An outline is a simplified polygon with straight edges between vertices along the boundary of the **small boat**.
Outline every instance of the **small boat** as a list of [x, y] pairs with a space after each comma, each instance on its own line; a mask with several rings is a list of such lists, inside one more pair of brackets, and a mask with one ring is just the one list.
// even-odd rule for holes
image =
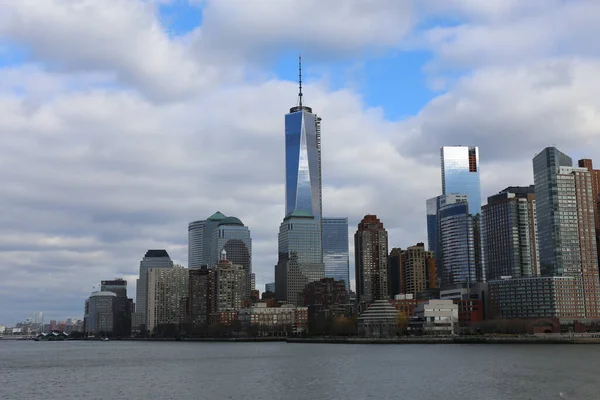
[[106, 337], [102, 339], [103, 342], [107, 342], [110, 340]]

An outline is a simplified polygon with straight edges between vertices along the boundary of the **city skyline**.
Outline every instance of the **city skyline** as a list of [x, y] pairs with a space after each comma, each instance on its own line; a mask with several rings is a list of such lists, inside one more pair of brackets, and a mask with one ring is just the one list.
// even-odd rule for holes
[[[439, 147], [448, 144], [480, 147], [482, 200], [509, 186], [532, 185], [531, 159], [545, 147], [554, 145], [573, 159], [589, 158], [599, 164], [597, 84], [593, 78], [600, 70], [596, 49], [578, 39], [578, 32], [595, 32], [598, 28], [582, 16], [596, 14], [600, 5], [577, 1], [536, 4], [526, 10], [517, 3], [497, 8], [462, 4], [453, 10], [423, 6], [416, 15], [395, 2], [381, 2], [364, 17], [358, 4], [348, 5], [349, 18], [370, 22], [351, 28], [337, 22], [335, 5], [323, 7], [317, 19], [309, 2], [278, 4], [252, 21], [247, 8], [231, 9], [231, 2], [209, 0], [200, 8], [136, 1], [113, 1], [83, 14], [63, 0], [33, 8], [21, 1], [0, 6], [3, 15], [16, 16], [0, 32], [3, 46], [0, 50], [0, 131], [7, 139], [1, 149], [3, 193], [0, 197], [0, 248], [4, 255], [0, 270], [0, 323], [12, 324], [36, 311], [44, 311], [47, 320], [83, 315], [80, 306], [102, 279], [126, 278], [130, 295], [134, 294], [140, 259], [147, 249], [166, 249], [175, 263], [188, 266], [186, 225], [218, 210], [239, 217], [252, 232], [253, 260], [257, 288], [271, 281], [277, 257], [277, 229], [285, 212], [283, 116], [297, 98], [297, 54], [304, 58], [304, 94], [322, 119], [323, 215], [348, 216], [349, 238], [365, 214], [377, 214], [388, 230], [390, 247], [404, 248], [426, 240], [425, 200], [440, 194]], [[556, 32], [550, 29], [555, 14], [568, 15], [574, 30]], [[504, 33], [518, 26], [523, 41], [515, 49], [504, 46]], [[297, 21], [303, 21], [306, 33], [297, 33]], [[65, 34], [64, 26], [79, 30], [77, 35]], [[355, 257], [350, 246], [350, 277]], [[108, 21], [109, 16], [119, 16], [117, 25]], [[96, 41], [105, 36], [111, 46]], [[87, 51], [102, 45], [103, 52]]]

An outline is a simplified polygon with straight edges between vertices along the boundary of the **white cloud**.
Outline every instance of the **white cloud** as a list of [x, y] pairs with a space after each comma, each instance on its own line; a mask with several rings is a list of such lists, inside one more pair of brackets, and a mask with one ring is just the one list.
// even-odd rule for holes
[[404, 0], [371, 0], [367, 2], [360, 0], [306, 0], [302, 1], [290, 0], [256, 0], [252, 1], [232, 0], [207, 0], [203, 12], [202, 38], [208, 46], [216, 50], [224, 48], [253, 59], [264, 57], [265, 53], [285, 49], [300, 50], [306, 53], [318, 54], [322, 57], [396, 47], [414, 23], [412, 1]]
[[117, 0], [99, 2], [95, 0], [49, 0], [45, 1], [31, 0], [0, 0], [0, 14], [5, 16], [0, 24], [0, 37], [25, 47], [35, 60], [39, 60], [54, 70], [66, 72], [95, 71], [112, 74], [121, 83], [139, 88], [155, 99], [176, 98], [193, 93], [200, 88], [212, 84], [221, 72], [207, 61], [200, 65], [189, 52], [184, 43], [169, 38], [158, 21], [155, 7], [152, 3], [141, 1]]
[[[135, 276], [141, 257], [148, 248], [166, 248], [176, 261], [185, 264], [187, 253], [187, 223], [219, 211], [240, 217], [252, 230], [255, 270], [259, 286], [273, 279], [278, 227], [283, 215], [283, 116], [295, 102], [296, 85], [278, 80], [239, 81], [242, 72], [261, 57], [307, 49], [324, 59], [397, 46], [416, 21], [410, 2], [386, 1], [329, 1], [207, 1], [203, 14], [205, 25], [185, 38], [169, 39], [158, 22], [155, 2], [115, 0], [101, 4], [92, 0], [0, 1], [0, 37], [31, 49], [31, 63], [0, 69], [0, 179], [3, 183], [0, 219], [0, 248], [4, 255], [0, 268], [0, 319], [15, 320], [43, 307], [55, 317], [82, 314], [83, 300], [100, 279]], [[387, 121], [382, 110], [368, 107], [354, 90], [331, 90], [322, 80], [306, 86], [306, 98], [323, 120], [324, 214], [350, 217], [351, 234], [364, 214], [376, 213], [390, 232], [390, 247], [404, 247], [425, 240], [424, 201], [440, 193], [438, 147], [444, 144], [475, 144], [481, 147], [483, 191], [485, 197], [509, 185], [531, 183], [531, 157], [551, 143], [576, 157], [584, 147], [591, 157], [600, 150], [596, 137], [600, 126], [597, 76], [600, 71], [596, 44], [585, 38], [597, 31], [590, 21], [597, 8], [595, 1], [556, 2], [556, 11], [541, 1], [458, 1], [428, 3], [427, 16], [448, 12], [467, 20], [452, 27], [420, 31], [436, 62], [432, 78], [445, 78], [436, 72], [459, 66], [470, 72], [453, 80], [447, 91], [404, 122]]]

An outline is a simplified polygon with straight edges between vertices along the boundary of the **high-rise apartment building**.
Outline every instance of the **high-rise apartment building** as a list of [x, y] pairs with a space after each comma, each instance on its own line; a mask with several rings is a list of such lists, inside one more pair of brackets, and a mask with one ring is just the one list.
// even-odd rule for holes
[[457, 193], [458, 194], [466, 194], [468, 198], [468, 210], [473, 216], [480, 213], [481, 205], [480, 171], [479, 170], [479, 154], [478, 147], [468, 146], [443, 146], [440, 151], [441, 157], [442, 193], [446, 195]]
[[139, 277], [136, 284], [136, 310], [134, 318], [131, 318], [137, 323], [132, 327], [134, 330], [147, 329], [147, 321], [148, 309], [147, 305], [148, 287], [147, 283], [148, 279], [147, 273], [150, 268], [173, 268], [174, 264], [166, 250], [160, 249], [158, 250], [148, 250], [140, 263], [139, 272]]
[[394, 298], [395, 295], [403, 294], [403, 290], [404, 286], [403, 281], [402, 258], [402, 248], [392, 248], [389, 253], [388, 260], [388, 269], [387, 273], [388, 283], [388, 294], [390, 298]]
[[300, 87], [297, 106], [291, 108], [289, 112], [285, 117], [285, 154], [286, 170], [285, 199], [286, 203], [285, 212], [286, 216], [295, 211], [305, 211], [313, 216], [319, 227], [321, 226], [322, 212], [321, 150], [320, 127], [321, 118], [312, 112], [311, 108], [303, 105], [302, 83], [300, 70]]
[[250, 230], [243, 224], [241, 220], [235, 217], [230, 216], [221, 220], [215, 229], [212, 234], [213, 238], [211, 248], [212, 253], [211, 255], [210, 266], [217, 265], [222, 252], [226, 250], [227, 259], [235, 265], [240, 265], [243, 267], [245, 280], [243, 284], [244, 288], [244, 298], [248, 298], [253, 287], [252, 282], [252, 244]]
[[595, 231], [595, 217], [592, 175], [587, 168], [572, 167], [572, 159], [553, 147], [547, 147], [533, 159], [537, 219], [538, 223], [539, 253], [541, 274], [545, 276], [564, 276], [575, 277], [580, 285], [585, 312], [584, 317], [597, 319], [600, 315], [600, 286], [598, 274], [598, 260]]
[[519, 278], [523, 277], [538, 276], [538, 251], [535, 194], [534, 185], [526, 187], [509, 187], [495, 195], [488, 197], [487, 205], [483, 206], [481, 215], [483, 230], [482, 234], [484, 251], [486, 277], [488, 281], [501, 279], [505, 277]]
[[[538, 226], [539, 259], [540, 273], [546, 276], [561, 275], [565, 272], [571, 272], [578, 269], [578, 243], [573, 238], [577, 235], [575, 202], [574, 198], [564, 199], [558, 193], [558, 170], [561, 166], [572, 167], [572, 161], [570, 157], [553, 147], [548, 147], [536, 156], [533, 160], [535, 195], [536, 199], [536, 211]], [[575, 192], [570, 191], [571, 197]], [[565, 235], [570, 238], [565, 240]]]
[[[596, 235], [596, 245], [597, 249], [600, 249], [600, 170], [593, 168], [593, 164], [591, 159], [582, 159], [577, 162], [580, 168], [585, 168], [589, 171], [591, 175], [592, 189], [592, 196], [594, 200], [595, 223]], [[599, 252], [599, 260], [600, 258], [600, 250]]]
[[231, 311], [237, 311], [242, 308], [243, 301], [246, 296], [245, 292], [246, 288], [246, 275], [244, 267], [238, 264], [234, 264], [231, 260], [228, 260], [228, 255], [226, 251], [222, 250], [221, 260], [216, 265], [214, 288], [213, 292], [215, 293], [213, 306], [211, 308], [213, 313], [221, 313]]
[[354, 236], [355, 246], [356, 294], [358, 303], [371, 303], [377, 300], [389, 299], [388, 290], [387, 264], [388, 258], [388, 239], [387, 232], [381, 222], [376, 215], [366, 215], [358, 225], [358, 229]]
[[193, 268], [189, 269], [186, 317], [186, 322], [196, 327], [207, 327], [209, 323], [209, 318], [211, 311], [210, 306], [213, 302], [212, 299], [214, 295], [213, 285], [210, 283], [215, 279], [211, 277], [216, 274], [214, 269], [209, 270], [206, 266], [199, 268]]
[[348, 230], [348, 218], [323, 218], [322, 223], [322, 228], [323, 260], [325, 268], [325, 277], [345, 282], [347, 291], [350, 291], [349, 266], [349, 253]]
[[435, 258], [434, 252], [426, 251], [423, 243], [418, 243], [414, 246], [410, 246], [401, 253], [402, 273], [402, 285], [401, 294], [411, 294], [416, 298], [417, 294], [427, 289], [436, 287]]
[[206, 221], [204, 220], [189, 222], [188, 229], [188, 268], [200, 268], [204, 264], [206, 264], [203, 259], [204, 253], [204, 232]]
[[301, 292], [308, 283], [324, 278], [324, 269], [321, 244], [321, 232], [319, 224], [308, 211], [296, 210], [287, 215], [280, 226], [278, 245], [278, 262], [275, 268], [275, 294], [278, 301], [298, 305]]
[[469, 211], [467, 196], [455, 194], [442, 197], [438, 216], [441, 264], [438, 270], [442, 289], [458, 285], [469, 286], [477, 282], [478, 270], [473, 228], [473, 218]]
[[181, 266], [175, 266], [171, 268], [158, 268], [152, 267], [147, 270], [147, 285], [148, 289], [147, 304], [147, 328], [150, 332], [159, 325], [166, 324], [179, 324], [184, 320], [185, 312], [185, 299], [187, 298], [189, 287], [189, 270]]

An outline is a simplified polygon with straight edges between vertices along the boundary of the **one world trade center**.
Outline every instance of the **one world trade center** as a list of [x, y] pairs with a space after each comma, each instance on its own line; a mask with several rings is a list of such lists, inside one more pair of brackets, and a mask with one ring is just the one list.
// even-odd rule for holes
[[300, 64], [298, 105], [291, 108], [289, 113], [285, 117], [286, 182], [286, 211], [286, 216], [295, 211], [304, 211], [311, 214], [320, 227], [322, 219], [322, 191], [321, 168], [320, 117], [313, 113], [311, 108], [302, 104], [302, 77]]

